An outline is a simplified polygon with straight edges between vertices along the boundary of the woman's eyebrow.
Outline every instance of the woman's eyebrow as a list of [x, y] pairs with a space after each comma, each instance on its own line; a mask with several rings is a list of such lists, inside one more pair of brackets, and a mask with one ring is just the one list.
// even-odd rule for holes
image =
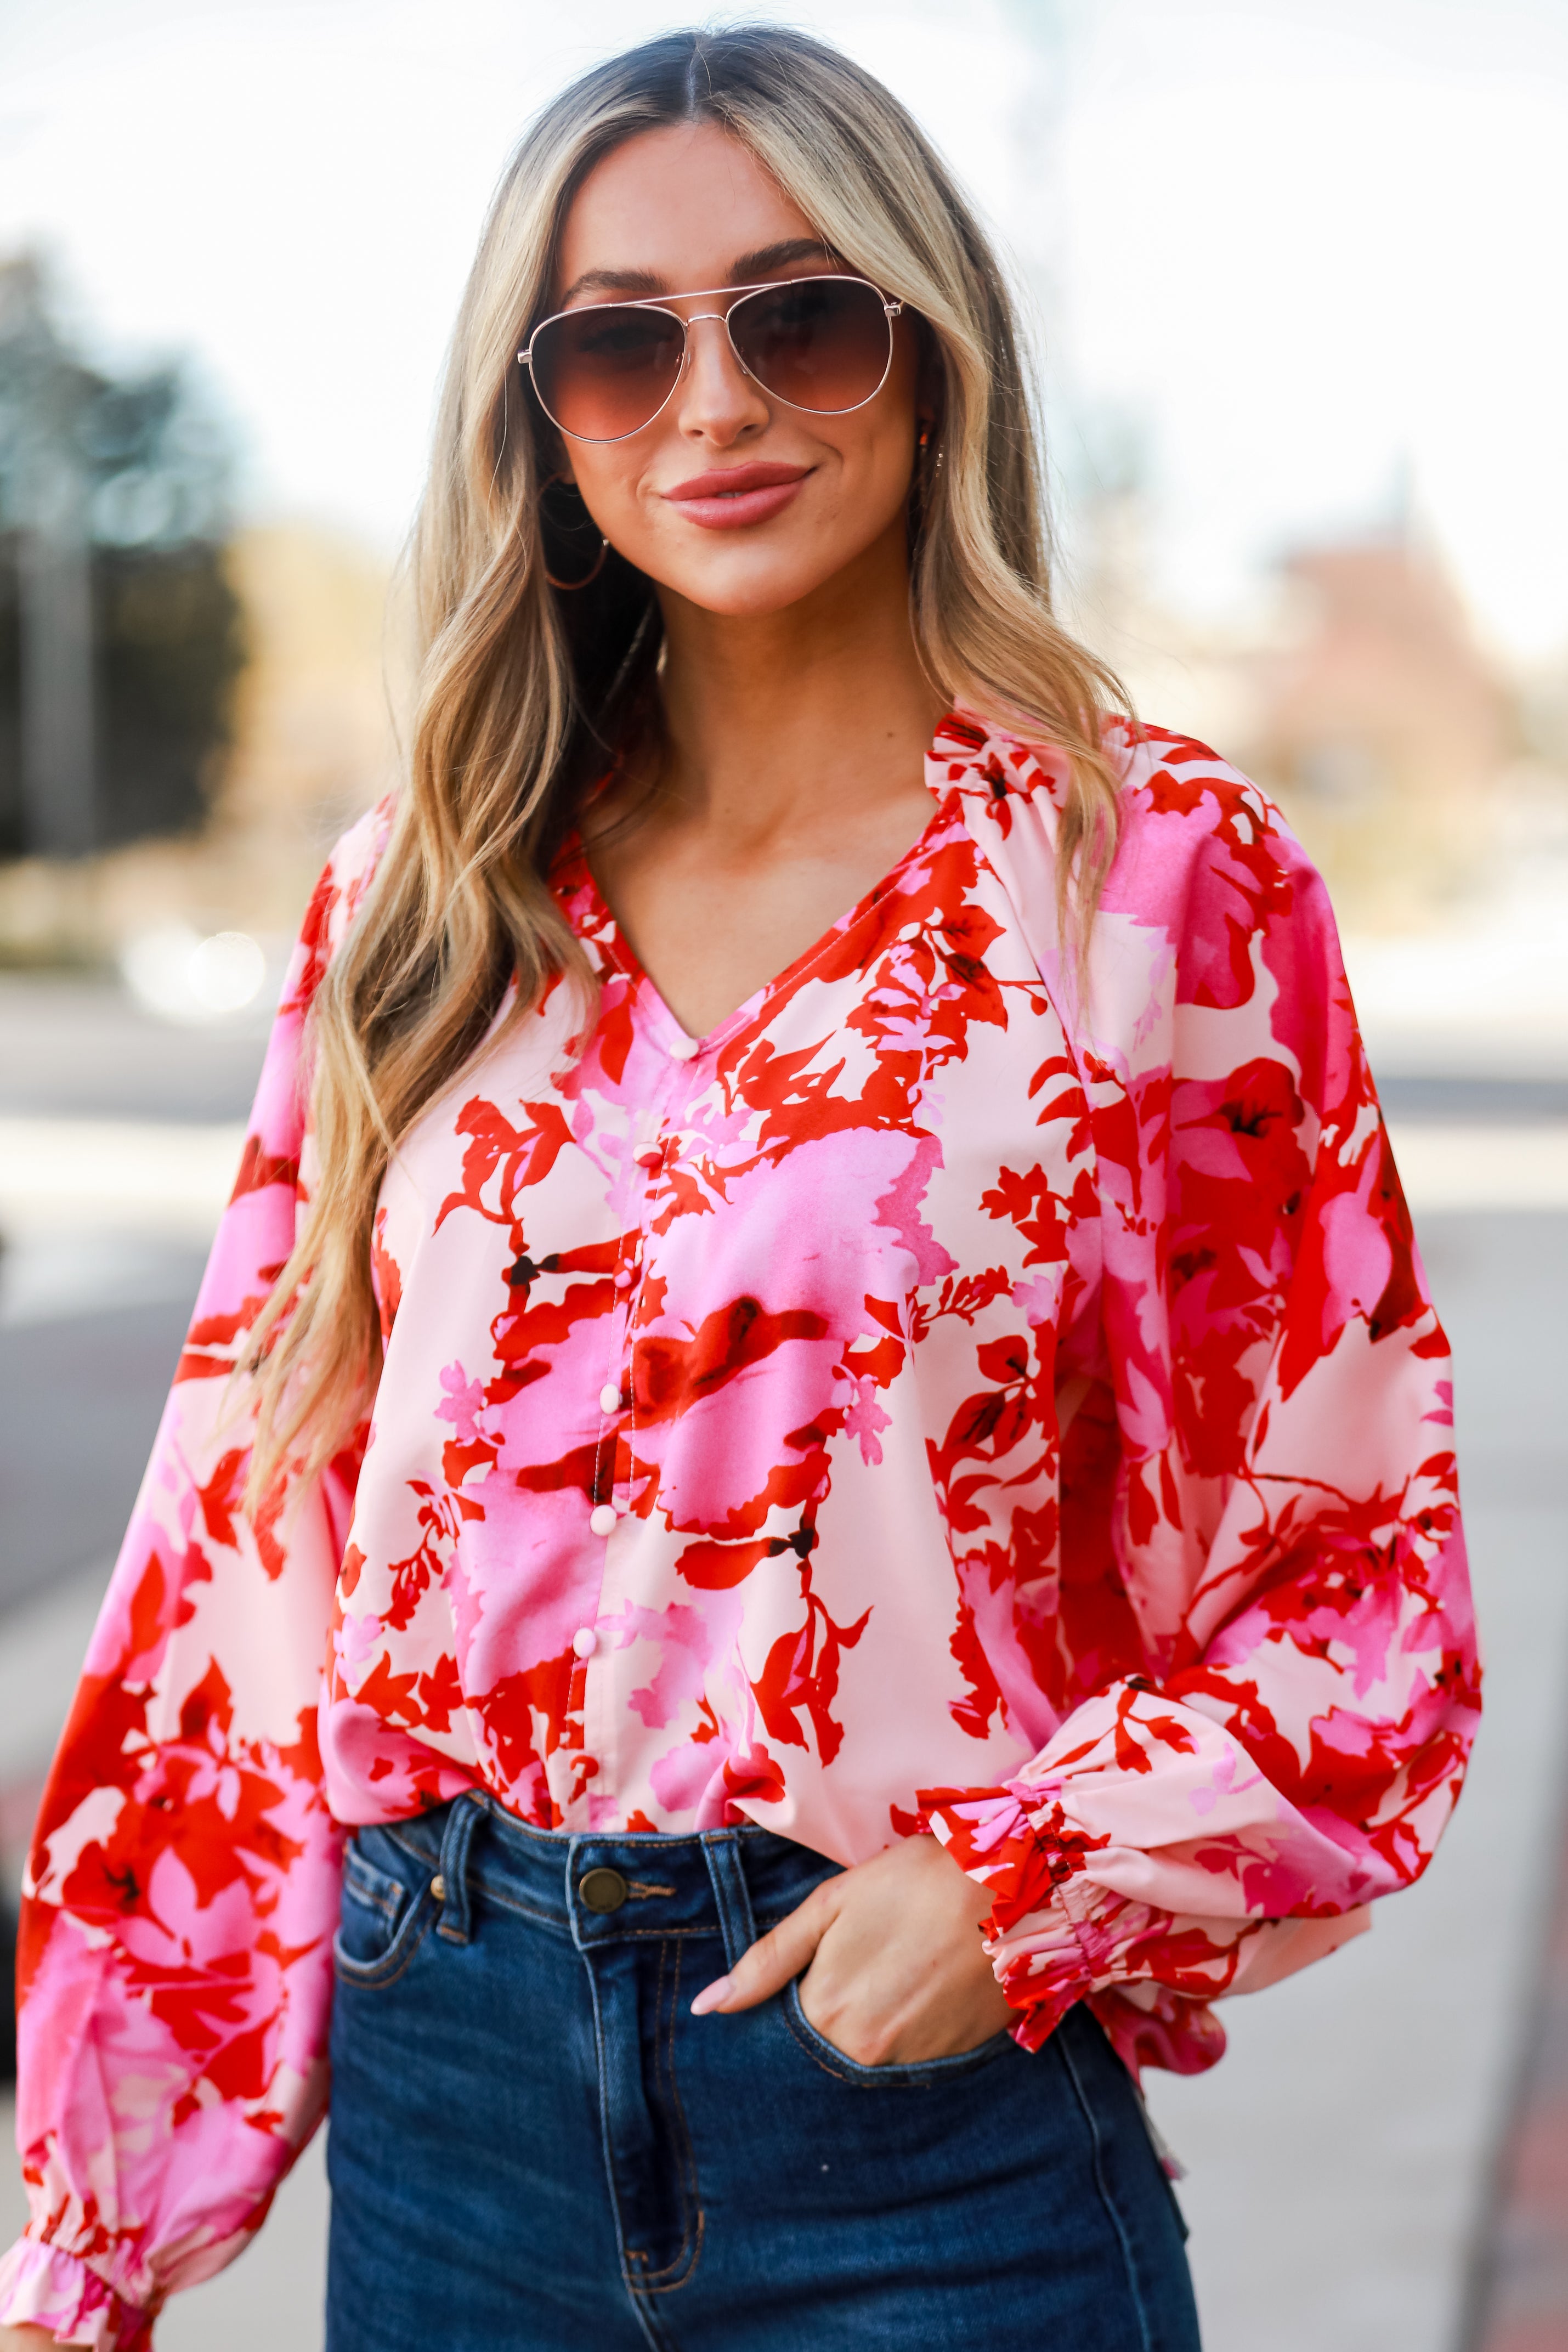
[[[724, 283], [730, 286], [751, 284], [768, 277], [771, 272], [802, 259], [821, 259], [833, 264], [839, 257], [821, 240], [809, 237], [786, 240], [740, 255], [732, 264]], [[655, 298], [672, 291], [657, 273], [643, 269], [591, 269], [581, 273], [559, 297], [559, 308], [564, 309], [583, 293], [593, 292], [612, 295]]]
[[806, 237], [782, 241], [742, 255], [733, 263], [728, 283], [744, 284], [765, 278], [778, 269], [801, 259], [815, 259], [836, 263], [838, 257], [828, 245], [821, 239]]
[[643, 269], [593, 269], [581, 273], [559, 297], [559, 307], [565, 309], [579, 295], [586, 291], [655, 297], [666, 291], [663, 279], [655, 273]]

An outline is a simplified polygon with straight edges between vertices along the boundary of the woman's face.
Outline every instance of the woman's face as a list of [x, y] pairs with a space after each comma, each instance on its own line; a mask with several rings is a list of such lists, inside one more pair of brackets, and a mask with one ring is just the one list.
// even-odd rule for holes
[[[738, 363], [723, 323], [706, 318], [689, 331], [687, 367], [661, 414], [625, 440], [600, 444], [561, 437], [557, 468], [575, 481], [595, 522], [619, 553], [666, 590], [715, 614], [761, 616], [797, 604], [894, 532], [901, 551], [916, 433], [915, 333], [905, 320], [895, 321], [893, 361], [883, 388], [864, 405], [841, 415], [813, 415], [770, 396]], [[586, 178], [567, 215], [551, 309], [559, 310], [821, 274], [836, 267], [811, 226], [737, 140], [706, 123], [639, 133], [611, 152]], [[721, 307], [709, 299], [670, 303], [686, 320]], [[747, 468], [768, 467], [772, 481], [747, 494]]]

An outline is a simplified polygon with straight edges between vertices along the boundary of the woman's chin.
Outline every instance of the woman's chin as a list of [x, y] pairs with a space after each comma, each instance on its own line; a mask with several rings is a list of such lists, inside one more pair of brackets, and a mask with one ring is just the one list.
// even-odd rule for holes
[[703, 560], [650, 562], [643, 566], [658, 586], [699, 610], [739, 620], [758, 620], [781, 614], [810, 600], [835, 581], [861, 551], [815, 548], [807, 551], [728, 545]]

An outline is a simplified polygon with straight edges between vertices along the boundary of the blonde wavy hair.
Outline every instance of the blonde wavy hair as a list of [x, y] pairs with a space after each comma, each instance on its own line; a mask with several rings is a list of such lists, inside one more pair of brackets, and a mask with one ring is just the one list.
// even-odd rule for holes
[[319, 1170], [297, 1244], [252, 1335], [261, 1408], [250, 1491], [257, 1496], [287, 1459], [302, 1473], [326, 1462], [369, 1410], [381, 1355], [370, 1259], [373, 1215], [389, 1157], [420, 1115], [458, 1076], [488, 1030], [513, 980], [521, 1012], [561, 972], [586, 978], [586, 961], [546, 880], [552, 856], [628, 730], [656, 721], [661, 614], [651, 581], [613, 552], [591, 587], [562, 596], [546, 580], [583, 569], [541, 512], [541, 491], [554, 469], [549, 429], [527, 394], [515, 356], [549, 305], [558, 239], [576, 189], [607, 152], [642, 131], [706, 121], [747, 146], [841, 258], [914, 312], [943, 467], [920, 470], [910, 492], [911, 622], [919, 655], [937, 691], [1066, 756], [1071, 775], [1059, 865], [1061, 917], [1083, 940], [1117, 840], [1118, 782], [1101, 740], [1104, 711], [1125, 703], [1116, 680], [1053, 619], [1036, 420], [1012, 303], [988, 241], [946, 166], [905, 110], [874, 78], [825, 43], [779, 26], [671, 33], [597, 66], [549, 104], [522, 140], [494, 199], [459, 314], [440, 404], [430, 478], [409, 551], [420, 670], [406, 786], [374, 887], [320, 985], [312, 1014], [313, 1116]]

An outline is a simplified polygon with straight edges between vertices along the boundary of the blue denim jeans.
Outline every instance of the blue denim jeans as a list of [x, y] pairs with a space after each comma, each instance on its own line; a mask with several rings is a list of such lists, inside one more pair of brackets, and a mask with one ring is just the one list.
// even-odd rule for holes
[[482, 1798], [465, 1798], [424, 1818], [355, 1833], [346, 1858], [332, 2034], [328, 2352], [1197, 2352], [1198, 2334], [1176, 2205], [1149, 2142], [1133, 2085], [1088, 2011], [1075, 2010], [1038, 2055], [1025, 2054], [1005, 2033], [960, 2056], [914, 2066], [862, 2067], [812, 2029], [794, 1987], [750, 2012], [693, 2019], [690, 1998], [834, 1869], [822, 1857], [752, 1826], [687, 1837], [549, 1835], [525, 1828]]

